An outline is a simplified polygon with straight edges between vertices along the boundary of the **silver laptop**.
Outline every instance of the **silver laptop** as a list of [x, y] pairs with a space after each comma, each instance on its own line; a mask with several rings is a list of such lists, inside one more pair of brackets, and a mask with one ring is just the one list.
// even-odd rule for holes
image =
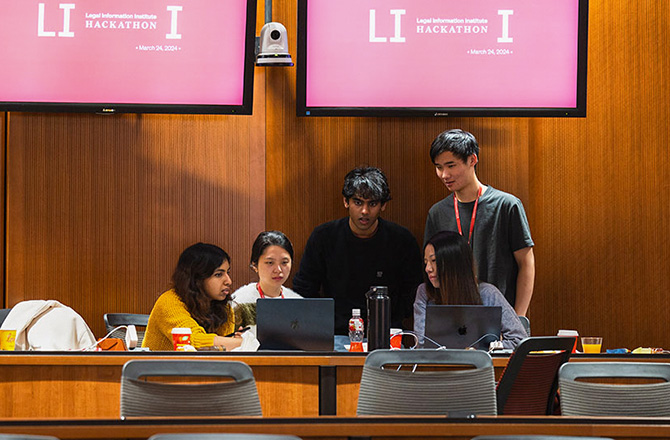
[[256, 307], [257, 311], [257, 337], [260, 343], [260, 350], [293, 350], [316, 351], [334, 351], [334, 299], [329, 298], [277, 299], [265, 299], [257, 299]]
[[[424, 348], [437, 348], [436, 343], [447, 348], [454, 349], [474, 348], [488, 350], [490, 342], [500, 339], [502, 307], [496, 306], [469, 305], [427, 305], [426, 312]], [[431, 338], [435, 343], [431, 342]]]

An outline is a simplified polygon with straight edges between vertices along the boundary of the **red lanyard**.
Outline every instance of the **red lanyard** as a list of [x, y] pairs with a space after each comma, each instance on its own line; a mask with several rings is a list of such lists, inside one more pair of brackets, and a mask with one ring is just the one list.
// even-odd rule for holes
[[[475, 222], [478, 204], [478, 201], [482, 193], [482, 187], [480, 184], [478, 191], [477, 198], [476, 198], [472, 214], [469, 232], [468, 239], [468, 244], [470, 244]], [[454, 202], [454, 207], [456, 219], [457, 221], [458, 231], [460, 235], [463, 235], [462, 230], [460, 217], [457, 198], [455, 193], [453, 194]]]
[[[260, 297], [261, 298], [265, 298], [265, 296], [261, 288], [260, 283], [257, 283], [257, 289], [259, 293]], [[283, 292], [283, 287], [281, 290], [280, 296], [283, 300], [284, 297]]]

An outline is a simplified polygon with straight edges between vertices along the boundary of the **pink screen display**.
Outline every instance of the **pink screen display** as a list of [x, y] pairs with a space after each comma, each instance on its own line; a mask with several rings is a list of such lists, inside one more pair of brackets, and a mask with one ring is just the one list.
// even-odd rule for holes
[[243, 94], [247, 0], [2, 0], [2, 11], [0, 15], [0, 101], [15, 102], [130, 103], [232, 105], [242, 105]]
[[436, 0], [309, 0], [307, 10], [306, 107], [448, 107], [457, 108], [486, 107], [575, 108], [577, 99], [578, 0], [468, 0], [458, 1]]

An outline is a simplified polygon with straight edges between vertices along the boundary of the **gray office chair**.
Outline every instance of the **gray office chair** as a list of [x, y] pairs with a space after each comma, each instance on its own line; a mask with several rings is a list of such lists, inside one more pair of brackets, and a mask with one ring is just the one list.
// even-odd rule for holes
[[148, 440], [301, 440], [299, 437], [291, 435], [256, 434], [219, 433], [195, 433], [191, 434], [185, 433], [179, 433], [175, 434], [159, 434], [151, 436]]
[[5, 309], [0, 309], [0, 327], [4, 322], [8, 315], [11, 310], [11, 308], [3, 308]]
[[524, 316], [518, 315], [518, 317], [523, 327], [526, 332], [528, 337], [531, 337], [530, 321], [528, 317]]
[[478, 436], [471, 439], [474, 440], [614, 440], [610, 438], [598, 437], [565, 436], [541, 435], [494, 435], [492, 436]]
[[[568, 416], [626, 416], [649, 417], [670, 417], [670, 364], [660, 363], [613, 362], [574, 363], [570, 362], [563, 365], [559, 371], [559, 385], [561, 396], [561, 414]], [[662, 382], [637, 384], [603, 383], [606, 378], [651, 379], [662, 380]], [[586, 378], [597, 379], [598, 383], [577, 380]]]
[[[121, 418], [131, 417], [156, 416], [261, 416], [262, 412], [255, 382], [251, 368], [244, 363], [235, 361], [167, 360], [130, 360], [122, 368], [120, 405]], [[187, 377], [193, 376], [210, 377], [225, 377], [233, 381], [200, 384], [170, 383], [140, 380], [140, 377], [156, 377], [158, 376]]]
[[0, 440], [60, 440], [56, 437], [51, 436], [35, 435], [10, 434], [9, 434], [0, 434]]
[[[486, 352], [474, 350], [418, 350], [375, 350], [367, 356], [363, 369], [358, 400], [357, 415], [438, 415], [465, 416], [473, 414], [482, 415], [496, 415], [496, 398], [494, 372], [491, 358]], [[423, 371], [384, 369], [384, 365], [439, 365], [457, 367], [435, 371]]]
[[[116, 327], [123, 325], [135, 325], [138, 338], [137, 346], [140, 347], [143, 340], [146, 328], [148, 324], [149, 315], [143, 314], [121, 313], [108, 313], [103, 316], [106, 329], [108, 333]], [[110, 338], [118, 338], [125, 341], [126, 330], [125, 328], [114, 331], [110, 336]]]

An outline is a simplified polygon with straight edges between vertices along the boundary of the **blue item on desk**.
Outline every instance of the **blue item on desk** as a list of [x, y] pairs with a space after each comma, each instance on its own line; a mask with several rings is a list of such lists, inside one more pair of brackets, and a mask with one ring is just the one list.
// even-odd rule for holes
[[608, 354], [624, 354], [629, 353], [629, 350], [625, 348], [619, 348], [615, 349], [607, 349], [606, 352]]
[[334, 351], [339, 352], [346, 352], [348, 351], [345, 345], [349, 345], [350, 341], [348, 336], [340, 335], [335, 335], [334, 338]]

